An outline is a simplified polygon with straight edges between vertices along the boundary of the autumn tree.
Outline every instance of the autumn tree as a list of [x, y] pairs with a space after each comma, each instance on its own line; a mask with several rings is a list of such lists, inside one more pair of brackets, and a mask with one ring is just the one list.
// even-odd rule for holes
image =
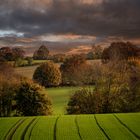
[[44, 60], [48, 59], [49, 53], [49, 51], [45, 45], [44, 45], [40, 46], [40, 48], [36, 51], [35, 51], [33, 55], [33, 59], [38, 60]]
[[83, 84], [83, 79], [84, 73], [87, 68], [87, 64], [88, 65], [86, 61], [85, 57], [84, 57], [80, 55], [75, 55], [71, 57], [65, 60], [65, 61], [61, 66], [60, 68], [62, 73], [62, 81], [64, 85], [74, 85]]
[[19, 86], [16, 94], [16, 107], [18, 114], [18, 115], [25, 116], [33, 116], [46, 115], [50, 115], [52, 113], [51, 106], [51, 101], [47, 95], [48, 94], [45, 94], [41, 93], [42, 88], [38, 85], [30, 81], [22, 81]]
[[107, 48], [105, 48], [102, 54], [102, 60], [103, 62], [107, 62], [113, 60], [123, 60], [121, 59], [125, 60], [134, 59], [138, 57], [139, 57], [140, 48], [139, 48], [135, 45], [129, 42], [114, 42]]
[[60, 85], [61, 81], [61, 73], [57, 65], [54, 63], [50, 61], [47, 62], [42, 64], [38, 67], [37, 68], [34, 73], [33, 77], [34, 81], [38, 82], [40, 85], [47, 87], [57, 86]]

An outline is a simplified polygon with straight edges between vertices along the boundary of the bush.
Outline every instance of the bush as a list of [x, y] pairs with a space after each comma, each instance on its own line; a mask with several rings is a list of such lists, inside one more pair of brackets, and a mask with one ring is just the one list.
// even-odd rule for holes
[[102, 112], [97, 108], [96, 108], [100, 102], [99, 101], [100, 99], [97, 93], [96, 96], [93, 92], [87, 89], [84, 89], [80, 90], [75, 91], [75, 93], [71, 96], [67, 106], [67, 113], [70, 114], [92, 114]]
[[93, 91], [86, 89], [75, 91], [75, 93], [71, 96], [67, 106], [67, 113], [70, 114], [88, 114], [107, 113], [115, 113], [134, 112], [139, 112], [140, 110], [140, 93], [138, 92], [134, 95], [133, 96], [131, 92], [128, 92], [124, 87], [121, 92], [116, 94], [110, 93], [100, 93], [93, 90]]
[[41, 87], [38, 85], [28, 81], [23, 81], [19, 86], [19, 87], [16, 94], [16, 107], [18, 114], [18, 115], [27, 116], [34, 116], [43, 115], [47, 115], [51, 114], [51, 102], [49, 98], [48, 98], [46, 94], [43, 94], [39, 91], [41, 91]]
[[41, 85], [47, 87], [57, 86], [60, 85], [61, 81], [61, 73], [58, 67], [54, 63], [50, 61], [51, 62], [47, 62], [40, 65], [35, 71], [33, 77], [33, 79]]

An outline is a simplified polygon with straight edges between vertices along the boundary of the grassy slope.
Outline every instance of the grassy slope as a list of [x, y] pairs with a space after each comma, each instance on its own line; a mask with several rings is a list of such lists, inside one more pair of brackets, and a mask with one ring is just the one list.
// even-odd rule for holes
[[56, 115], [61, 114], [65, 114], [66, 106], [68, 102], [70, 96], [73, 92], [75, 90], [79, 88], [77, 87], [62, 87], [58, 88], [49, 88], [42, 92], [47, 93], [48, 93], [49, 96], [52, 100], [53, 106], [53, 114], [58, 114]]
[[[88, 115], [69, 115], [41, 117], [24, 117], [18, 119], [16, 118], [0, 118], [0, 135], [3, 137], [0, 137], [1, 140], [9, 140], [13, 139], [20, 140], [24, 139], [25, 140], [39, 140], [37, 139], [44, 140], [82, 140], [104, 140], [108, 139], [113, 140], [136, 140], [140, 139], [140, 113], [129, 113], [127, 114], [115, 114], [118, 117], [117, 119], [114, 115], [114, 114]], [[16, 124], [18, 120], [23, 120], [17, 125], [13, 125]], [[121, 123], [118, 119], [123, 119]], [[127, 124], [127, 126], [126, 127], [123, 123]], [[8, 136], [9, 137], [4, 137], [4, 136]]]

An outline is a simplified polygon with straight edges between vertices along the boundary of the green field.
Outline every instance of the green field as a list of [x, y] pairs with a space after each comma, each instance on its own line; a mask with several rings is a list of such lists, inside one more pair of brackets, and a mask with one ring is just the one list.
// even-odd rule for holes
[[77, 88], [79, 87], [59, 87], [61, 88], [57, 87], [59, 88], [49, 88], [44, 90], [43, 93], [47, 93], [51, 99], [52, 100], [53, 110], [53, 114], [56, 115], [61, 115], [66, 113], [65, 110], [66, 110], [66, 106], [70, 97], [70, 95], [72, 95], [74, 91], [80, 88], [81, 87]]
[[55, 116], [33, 117], [26, 117], [6, 118], [0, 118], [0, 140], [109, 140], [139, 140], [140, 138], [140, 113], [130, 113], [126, 114], [114, 114], [82, 115], [67, 115]]

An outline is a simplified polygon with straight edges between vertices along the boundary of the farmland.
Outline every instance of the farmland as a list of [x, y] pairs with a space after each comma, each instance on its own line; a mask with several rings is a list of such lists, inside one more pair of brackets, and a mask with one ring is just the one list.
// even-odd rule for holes
[[56, 116], [30, 117], [26, 117], [4, 118], [0, 118], [0, 139], [3, 140], [40, 140], [38, 139], [45, 140], [98, 140], [108, 140], [106, 139], [115, 140], [135, 140], [140, 139], [140, 113], [126, 113], [124, 114], [108, 114], [86, 115], [66, 115]]

